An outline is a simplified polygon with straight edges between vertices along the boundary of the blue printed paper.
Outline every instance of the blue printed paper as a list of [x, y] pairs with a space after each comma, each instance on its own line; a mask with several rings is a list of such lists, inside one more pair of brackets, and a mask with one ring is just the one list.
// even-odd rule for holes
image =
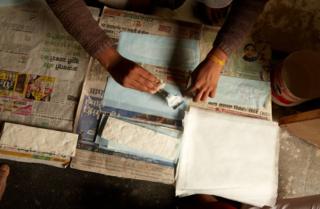
[[[180, 105], [176, 110], [168, 106], [164, 98], [156, 94], [154, 95], [123, 87], [111, 78], [107, 82], [104, 98], [102, 104], [104, 106], [108, 106], [131, 111], [136, 112], [158, 116], [173, 119], [183, 119], [185, 107], [185, 104]], [[178, 87], [168, 84], [167, 83], [165, 89], [169, 92], [176, 95], [182, 95]]]
[[174, 68], [183, 69], [191, 71], [198, 65], [200, 60], [200, 56], [199, 41], [195, 40], [187, 39], [181, 39], [163, 36], [152, 35], [132, 33], [126, 32], [121, 32], [118, 47], [118, 52], [123, 56], [135, 62], [147, 64], [169, 68], [169, 67]]
[[240, 106], [248, 108], [253, 108], [257, 109], [265, 107], [267, 101], [270, 94], [270, 82], [253, 80], [246, 79], [234, 77], [225, 76], [221, 76], [219, 80], [217, 88], [215, 97], [209, 99], [209, 102], [213, 102]]

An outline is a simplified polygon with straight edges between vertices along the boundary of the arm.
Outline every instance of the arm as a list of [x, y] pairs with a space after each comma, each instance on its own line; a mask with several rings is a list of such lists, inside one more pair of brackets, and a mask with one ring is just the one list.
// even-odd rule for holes
[[219, 78], [225, 62], [226, 62], [229, 56], [234, 50], [238, 48], [241, 43], [251, 30], [258, 16], [262, 11], [267, 0], [234, 0], [230, 13], [225, 23], [219, 32], [216, 38], [212, 49], [209, 53], [206, 58], [194, 71], [192, 75], [192, 85], [190, 91], [195, 93], [194, 101], [203, 101], [207, 100], [208, 96], [214, 97]]
[[105, 33], [99, 26], [92, 16], [85, 3], [83, 0], [46, 0], [49, 6], [65, 28], [83, 47], [90, 55], [99, 60], [100, 63], [108, 70], [110, 74], [117, 82], [126, 87], [135, 89], [151, 93], [155, 92], [158, 86], [158, 79], [144, 69], [133, 62], [124, 58], [114, 49], [108, 37]]
[[239, 47], [244, 38], [249, 34], [258, 16], [262, 11], [267, 0], [234, 0], [230, 13], [223, 26], [219, 32], [215, 40], [214, 45], [215, 48], [218, 48], [225, 52], [228, 57], [235, 49]]

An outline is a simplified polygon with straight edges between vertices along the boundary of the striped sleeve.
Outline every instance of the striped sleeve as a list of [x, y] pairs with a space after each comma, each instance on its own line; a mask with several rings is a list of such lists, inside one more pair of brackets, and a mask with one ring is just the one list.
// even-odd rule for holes
[[239, 46], [243, 40], [250, 32], [258, 16], [262, 11], [267, 0], [234, 0], [233, 4], [230, 11], [229, 15], [227, 18], [225, 23], [219, 32], [214, 42], [214, 46], [221, 49], [229, 56], [235, 49], [239, 47]]
[[75, 38], [90, 55], [95, 57], [99, 51], [111, 46], [110, 40], [103, 30], [99, 26], [96, 20], [92, 16], [87, 6], [83, 0], [45, 0], [53, 12], [60, 21], [66, 30], [68, 32]]

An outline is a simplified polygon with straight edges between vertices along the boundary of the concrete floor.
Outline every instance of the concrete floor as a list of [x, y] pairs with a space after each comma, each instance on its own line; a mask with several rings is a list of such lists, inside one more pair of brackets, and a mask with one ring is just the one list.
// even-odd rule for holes
[[[279, 198], [292, 198], [320, 194], [320, 182], [319, 178], [320, 174], [320, 149], [313, 145], [308, 143], [305, 141], [289, 134], [286, 130], [282, 129], [280, 133], [280, 143], [279, 166], [279, 185], [278, 194]], [[273, 105], [273, 110], [274, 120], [282, 116], [290, 115], [297, 113], [320, 108], [320, 98], [300, 105], [295, 107], [288, 108], [280, 107], [276, 105]]]
[[10, 166], [11, 170], [5, 194], [0, 204], [0, 209], [46, 209], [92, 209], [96, 208], [121, 209], [127, 208], [134, 209], [136, 208], [143, 209], [153, 208], [154, 209], [175, 208], [174, 187], [167, 185], [141, 181], [124, 179], [107, 176], [71, 169], [70, 168], [64, 169], [36, 164], [19, 163], [10, 161], [10, 162], [1, 160], [1, 163], [7, 162]]

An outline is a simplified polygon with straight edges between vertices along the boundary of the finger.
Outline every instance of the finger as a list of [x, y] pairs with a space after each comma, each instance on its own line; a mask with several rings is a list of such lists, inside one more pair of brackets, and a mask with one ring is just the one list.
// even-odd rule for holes
[[[129, 80], [125, 82], [125, 85], [122, 85], [126, 88], [130, 88], [135, 90], [144, 91], [148, 91], [148, 89], [146, 87], [142, 86], [139, 84], [138, 84], [133, 80]], [[147, 89], [144, 89], [145, 88]]]
[[193, 97], [194, 93], [193, 94], [194, 90], [193, 92], [191, 91], [192, 87], [191, 85], [190, 87], [189, 87], [182, 91], [183, 96], [192, 97]]
[[201, 88], [201, 85], [198, 83], [194, 83], [196, 84], [192, 84], [187, 90], [187, 92], [191, 92], [194, 93]]
[[212, 98], [216, 96], [216, 95], [218, 84], [214, 84], [213, 87], [210, 92], [209, 96]]
[[139, 66], [137, 66], [138, 71], [140, 75], [151, 82], [156, 84], [160, 83], [159, 79], [156, 77], [151, 73]]
[[202, 94], [201, 101], [206, 102], [208, 98], [210, 92], [211, 91], [207, 90]]
[[132, 88], [133, 88], [140, 91], [149, 93], [154, 94], [155, 92], [155, 90], [152, 90], [148, 88], [142, 83], [139, 82], [135, 80], [134, 79], [131, 83]]
[[205, 89], [201, 89], [196, 95], [194, 99], [195, 102], [199, 102], [201, 99], [201, 98], [205, 91]]
[[216, 86], [214, 89], [210, 91], [209, 95], [211, 98], [215, 97], [216, 93]]
[[138, 78], [135, 80], [134, 81], [136, 85], [143, 87], [144, 91], [145, 91], [152, 94], [156, 93], [158, 90], [158, 86], [155, 86], [154, 84], [147, 80], [141, 77], [139, 78]]
[[148, 80], [143, 77], [138, 77], [133, 81], [136, 81], [140, 85], [144, 86], [151, 91], [156, 91], [158, 89], [158, 85]]

